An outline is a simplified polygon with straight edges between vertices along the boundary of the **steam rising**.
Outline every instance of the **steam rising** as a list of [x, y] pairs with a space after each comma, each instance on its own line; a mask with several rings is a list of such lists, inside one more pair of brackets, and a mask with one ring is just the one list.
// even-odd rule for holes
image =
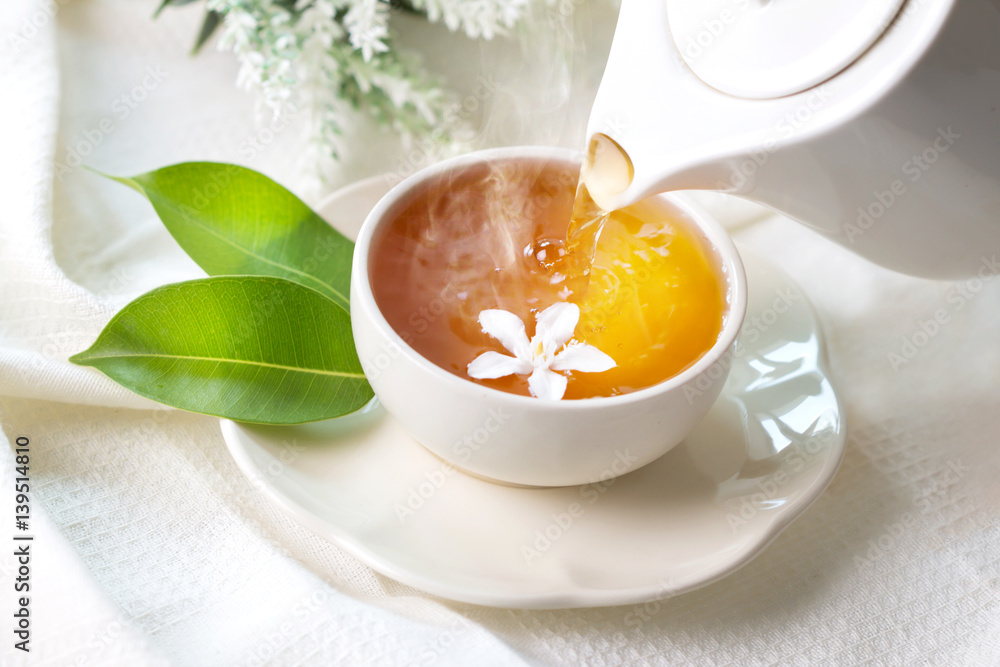
[[[552, 221], [564, 221], [559, 232], [564, 232], [572, 206], [572, 187], [579, 173], [574, 164], [552, 165], [537, 159], [486, 163], [454, 173], [434, 184], [428, 195], [430, 202], [422, 240], [440, 256], [445, 255], [451, 292], [464, 297], [461, 311], [467, 322], [453, 324], [477, 337], [476, 315], [483, 309], [501, 308], [536, 311], [551, 304], [538, 302], [538, 281], [547, 279], [544, 271], [540, 272], [539, 254], [548, 257], [537, 248], [540, 240], [555, 254], [554, 245], [561, 244], [560, 234], [552, 238], [538, 238]], [[411, 266], [410, 280], [419, 280], [422, 271], [419, 263]]]
[[[452, 329], [467, 341], [482, 339], [476, 321], [480, 309], [504, 308], [531, 320], [529, 312], [550, 304], [537, 302], [539, 293], [547, 293], [553, 264], [561, 255], [579, 173], [578, 166], [523, 160], [479, 165], [444, 176], [417, 195], [416, 209], [405, 213], [410, 241], [400, 254], [409, 258], [388, 267], [397, 282], [424, 293], [428, 314], [437, 299], [448, 303]], [[489, 96], [476, 95], [477, 114], [481, 114], [478, 133], [467, 145], [471, 149], [510, 145], [545, 145], [584, 149], [587, 117], [602, 74], [615, 23], [615, 4], [577, 0], [549, 0], [532, 4], [536, 17], [521, 23], [518, 34], [478, 43], [480, 70], [464, 73], [472, 89], [489, 80]], [[448, 273], [448, 282], [444, 292], [429, 276], [429, 268]], [[546, 234], [540, 234], [543, 219], [560, 220], [556, 232], [548, 224]], [[428, 315], [420, 313], [404, 326], [412, 329]], [[538, 280], [545, 280], [547, 290], [538, 289]]]
[[547, 145], [583, 150], [586, 142], [585, 131], [591, 108], [609, 51], [616, 21], [617, 3], [612, 0], [545, 0], [532, 3], [532, 15], [520, 23], [517, 34], [480, 44], [481, 75], [495, 80], [498, 84], [495, 92], [484, 107], [479, 135], [471, 147], [476, 148], [511, 145]]

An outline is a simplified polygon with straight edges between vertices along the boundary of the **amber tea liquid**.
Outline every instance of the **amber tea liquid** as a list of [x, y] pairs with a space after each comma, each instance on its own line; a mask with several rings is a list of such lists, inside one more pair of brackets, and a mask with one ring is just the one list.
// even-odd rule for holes
[[[666, 214], [661, 206], [639, 205], [605, 215], [579, 186], [579, 168], [569, 163], [529, 159], [484, 163], [441, 177], [398, 206], [371, 246], [370, 278], [376, 302], [391, 326], [425, 358], [460, 377], [504, 391], [529, 395], [526, 376], [510, 376], [493, 380], [473, 380], [466, 374], [468, 363], [487, 350], [508, 353], [477, 324], [480, 311], [495, 308], [512, 311], [525, 322], [529, 338], [534, 332], [535, 313], [560, 300], [578, 303], [582, 314], [574, 336], [611, 356], [618, 366], [602, 373], [570, 373], [565, 399], [620, 395], [651, 386], [680, 373], [713, 346], [721, 329], [726, 285], [713, 250], [688, 221]], [[575, 203], [577, 214], [571, 231]]]

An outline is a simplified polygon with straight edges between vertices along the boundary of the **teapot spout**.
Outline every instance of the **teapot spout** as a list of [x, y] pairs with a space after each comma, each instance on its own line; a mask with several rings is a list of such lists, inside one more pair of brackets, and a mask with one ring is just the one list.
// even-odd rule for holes
[[[690, 165], [664, 160], [654, 161], [657, 155], [645, 152], [641, 143], [635, 145], [640, 149], [631, 153], [615, 140], [603, 133], [594, 133], [591, 137], [582, 168], [582, 177], [593, 200], [603, 209], [607, 211], [624, 208], [657, 193], [680, 190], [703, 190], [734, 191], [723, 183], [724, 173], [721, 162], [701, 161]], [[633, 153], [643, 168], [637, 172], [633, 160]]]
[[662, 191], [687, 189], [735, 190], [727, 184], [732, 161], [759, 127], [762, 119], [758, 113], [739, 121], [748, 101], [723, 95], [708, 87], [687, 68], [669, 30], [666, 1], [622, 0], [618, 23], [607, 65], [588, 123], [588, 152], [584, 167], [586, 183], [596, 202], [607, 210], [624, 207]]
[[587, 125], [588, 149], [584, 165], [584, 178], [594, 200], [606, 210], [622, 208], [657, 193], [672, 190], [723, 189], [727, 173], [724, 162], [732, 153], [719, 144], [718, 129], [726, 126], [720, 110], [707, 118], [698, 118], [706, 106], [692, 102], [703, 95], [704, 86], [688, 70], [674, 44], [667, 21], [667, 3], [638, 0], [623, 0], [607, 66]]

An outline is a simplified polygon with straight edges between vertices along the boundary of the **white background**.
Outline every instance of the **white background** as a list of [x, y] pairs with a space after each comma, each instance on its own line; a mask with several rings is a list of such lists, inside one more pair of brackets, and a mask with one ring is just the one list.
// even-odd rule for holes
[[[90, 370], [72, 367], [65, 358], [87, 347], [120, 305], [156, 285], [200, 275], [137, 194], [78, 168], [56, 177], [55, 166], [110, 117], [114, 128], [96, 140], [85, 162], [108, 173], [135, 174], [174, 162], [202, 159], [240, 162], [266, 173], [314, 203], [338, 185], [400, 166], [393, 139], [361, 126], [339, 174], [321, 184], [303, 161], [302, 129], [292, 125], [249, 161], [244, 142], [258, 134], [253, 97], [234, 88], [235, 61], [209, 48], [196, 59], [186, 56], [201, 16], [197, 5], [150, 20], [155, 2], [66, 0], [51, 20], [41, 0], [4, 0], [0, 13], [0, 417], [7, 441], [26, 434], [32, 440], [32, 653], [13, 651], [10, 627], [14, 562], [8, 540], [13, 531], [13, 452], [0, 448], [4, 487], [0, 499], [0, 663], [5, 665], [658, 664], [1000, 664], [1000, 485], [1000, 283], [947, 284], [908, 278], [872, 266], [789, 221], [767, 216], [735, 233], [788, 269], [813, 300], [827, 333], [832, 373], [846, 404], [851, 439], [842, 469], [825, 495], [748, 567], [702, 590], [646, 606], [542, 612], [490, 609], [438, 600], [374, 573], [337, 548], [287, 520], [235, 469], [214, 419], [155, 408]], [[420, 47], [461, 95], [487, 74], [502, 84], [487, 106], [476, 144], [578, 144], [613, 30], [614, 10], [593, 0], [580, 6], [573, 57], [561, 63], [548, 42], [471, 44], [462, 36], [412, 21], [403, 24], [403, 43]], [[127, 117], [115, 113], [115, 100], [140, 86], [149, 69], [166, 73]], [[920, 344], [912, 359], [894, 368], [890, 357], [908, 342]], [[947, 322], [921, 337], [922, 325], [940, 310]], [[8, 38], [25, 33], [26, 20], [37, 28], [22, 45]]]

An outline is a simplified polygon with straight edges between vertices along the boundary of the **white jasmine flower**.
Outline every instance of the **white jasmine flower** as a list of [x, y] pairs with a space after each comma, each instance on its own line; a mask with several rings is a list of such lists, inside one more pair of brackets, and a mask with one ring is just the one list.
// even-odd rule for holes
[[559, 302], [537, 314], [535, 335], [528, 341], [524, 323], [515, 314], [499, 309], [483, 310], [478, 319], [483, 331], [499, 341], [513, 357], [493, 351], [483, 353], [469, 364], [467, 372], [474, 379], [494, 379], [513, 374], [528, 375], [529, 390], [534, 397], [558, 401], [564, 396], [568, 381], [567, 376], [556, 371], [603, 372], [616, 366], [614, 360], [593, 346], [571, 340], [580, 317], [579, 306], [566, 302]]

